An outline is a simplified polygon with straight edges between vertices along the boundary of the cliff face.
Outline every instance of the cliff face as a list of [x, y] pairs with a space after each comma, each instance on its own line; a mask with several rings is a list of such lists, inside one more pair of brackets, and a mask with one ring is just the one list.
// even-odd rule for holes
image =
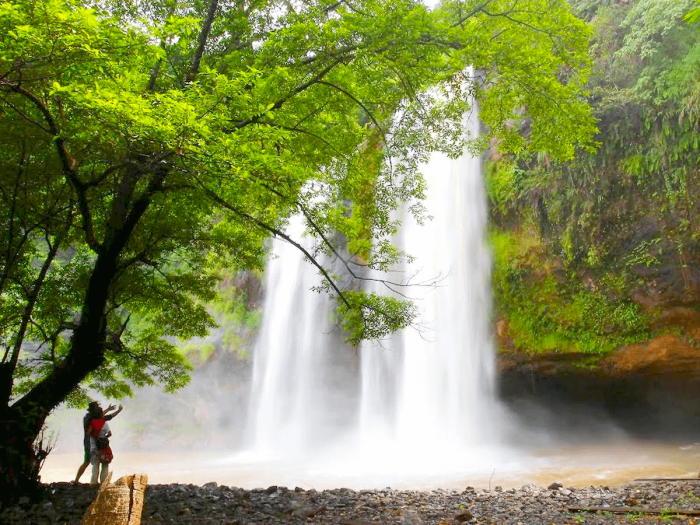
[[496, 323], [503, 396], [514, 395], [516, 384], [531, 393], [546, 386], [578, 400], [596, 399], [613, 408], [631, 397], [661, 399], [663, 391], [689, 401], [677, 404], [696, 411], [700, 398], [700, 165], [700, 25], [683, 22], [683, 15], [696, 4], [684, 0], [662, 7], [658, 1], [644, 0], [617, 1], [571, 0], [593, 27], [592, 68], [589, 80], [590, 102], [598, 119], [598, 148], [594, 151], [580, 151], [572, 161], [556, 163], [544, 156], [529, 159], [500, 157], [494, 144], [487, 176], [495, 267], [493, 272]]
[[[529, 354], [503, 350], [498, 354], [500, 396], [515, 412], [525, 418], [535, 405], [545, 407], [552, 419], [563, 425], [570, 425], [572, 420], [591, 418], [591, 425], [606, 419], [631, 435], [644, 438], [697, 439], [697, 430], [700, 426], [700, 312], [687, 307], [666, 307], [658, 317], [657, 324], [675, 332], [655, 337], [648, 341], [621, 347], [609, 355], [601, 357], [588, 354], [567, 354], [555, 353]], [[499, 343], [502, 349], [510, 346], [501, 336]]]
[[[509, 338], [506, 330], [507, 320], [501, 319], [497, 325], [497, 340], [499, 351], [499, 370], [503, 375], [512, 370], [521, 369], [547, 376], [563, 374], [568, 375], [594, 375], [616, 379], [641, 374], [649, 377], [662, 376], [672, 376], [679, 379], [684, 378], [695, 379], [700, 378], [700, 310], [687, 306], [662, 306], [657, 301], [654, 305], [654, 310], [659, 312], [652, 324], [653, 330], [662, 334], [640, 343], [621, 346], [610, 354], [603, 356], [585, 353], [561, 353], [555, 352], [535, 353], [515, 351], [513, 342]], [[667, 299], [666, 304], [673, 302]]]

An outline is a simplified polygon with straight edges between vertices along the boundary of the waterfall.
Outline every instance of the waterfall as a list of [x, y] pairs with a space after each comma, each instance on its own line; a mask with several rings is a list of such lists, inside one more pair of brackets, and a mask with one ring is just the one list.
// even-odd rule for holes
[[[248, 428], [249, 445], [263, 455], [284, 457], [306, 453], [331, 440], [351, 422], [356, 392], [352, 370], [357, 368], [355, 352], [350, 349], [337, 351], [344, 346], [340, 330], [330, 322], [333, 306], [333, 300], [325, 294], [312, 292], [311, 288], [321, 284], [321, 279], [316, 270], [297, 248], [279, 239], [273, 239], [270, 258], [265, 271], [264, 288], [263, 316], [253, 355], [253, 373]], [[300, 217], [293, 217], [288, 233], [301, 241], [304, 227]], [[304, 242], [306, 248], [312, 249], [307, 238]]]
[[[453, 160], [441, 154], [434, 154], [423, 170], [428, 189], [425, 205], [433, 219], [421, 227], [409, 216], [404, 216], [398, 245], [417, 259], [403, 269], [403, 275], [418, 285], [402, 290], [414, 298], [421, 313], [417, 329], [409, 328], [380, 343], [365, 342], [362, 347], [362, 395], [360, 404], [359, 433], [365, 453], [378, 458], [414, 456], [418, 450], [433, 467], [438, 461], [441, 450], [447, 455], [444, 461], [454, 461], [456, 452], [471, 450], [493, 440], [495, 360], [489, 327], [490, 309], [490, 255], [484, 241], [487, 214], [480, 159], [465, 151], [461, 157]], [[465, 116], [464, 128], [473, 138], [478, 132], [478, 121], [474, 112]]]
[[[475, 455], [494, 457], [474, 451], [494, 441], [493, 412], [496, 408], [494, 392], [495, 360], [489, 328], [490, 306], [490, 255], [485, 244], [486, 210], [480, 159], [466, 151], [457, 160], [435, 153], [423, 171], [428, 186], [426, 206], [432, 219], [422, 226], [406, 215], [397, 243], [416, 260], [400, 269], [416, 286], [404, 288], [404, 292], [414, 298], [421, 313], [417, 328], [409, 328], [383, 341], [364, 343], [360, 350], [360, 378], [352, 377], [353, 364], [348, 360], [338, 366], [337, 355], [353, 355], [355, 351], [344, 345], [327, 321], [332, 305], [327, 297], [308, 290], [320, 281], [315, 271], [292, 246], [273, 242], [275, 255], [266, 269], [264, 315], [254, 358], [251, 437], [254, 448], [281, 454], [318, 453], [320, 444], [336, 447], [334, 471], [361, 475], [401, 470], [418, 475], [475, 464]], [[476, 110], [464, 118], [465, 130], [474, 138], [479, 131]], [[328, 367], [328, 355], [336, 356], [335, 366]], [[320, 379], [332, 369], [331, 380]]]

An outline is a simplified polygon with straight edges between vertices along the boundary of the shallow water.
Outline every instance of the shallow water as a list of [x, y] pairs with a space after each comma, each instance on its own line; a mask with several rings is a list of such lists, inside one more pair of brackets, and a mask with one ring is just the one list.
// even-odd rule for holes
[[[202, 484], [213, 481], [221, 484], [249, 489], [274, 485], [310, 489], [352, 488], [356, 490], [382, 488], [425, 490], [436, 489], [462, 489], [468, 486], [485, 489], [499, 487], [508, 488], [531, 484], [546, 486], [556, 481], [567, 487], [602, 486], [618, 486], [641, 477], [696, 477], [700, 468], [700, 443], [628, 443], [612, 445], [577, 445], [518, 456], [514, 451], [506, 452], [500, 460], [495, 459], [486, 467], [488, 452], [479, 451], [478, 467], [469, 468], [470, 459], [456, 460], [451, 468], [444, 463], [431, 470], [427, 464], [421, 474], [414, 468], [401, 470], [400, 465], [390, 465], [394, 470], [381, 470], [390, 464], [375, 463], [374, 473], [359, 463], [353, 470], [353, 457], [344, 460], [316, 457], [301, 458], [296, 461], [254, 457], [243, 453], [233, 454], [221, 451], [120, 452], [117, 448], [112, 466], [115, 477], [137, 472], [148, 474], [150, 484], [181, 483]], [[82, 458], [79, 453], [51, 453], [46, 461], [42, 474], [42, 482], [71, 481]], [[82, 481], [89, 481], [89, 472], [83, 475]], [[411, 458], [405, 458], [407, 466]]]

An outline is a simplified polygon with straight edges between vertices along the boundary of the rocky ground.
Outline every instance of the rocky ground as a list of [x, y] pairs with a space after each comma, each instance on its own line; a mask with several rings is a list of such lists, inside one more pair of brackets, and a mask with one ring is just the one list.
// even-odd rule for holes
[[[147, 488], [143, 519], [146, 524], [175, 523], [223, 524], [279, 523], [298, 524], [304, 523], [358, 525], [374, 523], [399, 524], [453, 524], [468, 523], [491, 524], [563, 524], [674, 523], [693, 524], [700, 523], [700, 479], [679, 481], [648, 481], [634, 482], [621, 487], [566, 488], [554, 483], [547, 488], [528, 485], [521, 488], [484, 490], [468, 487], [461, 491], [438, 490], [427, 492], [385, 489], [356, 491], [344, 488], [322, 491], [270, 487], [266, 489], [246, 490], [209, 483], [203, 486], [187, 485], [151, 485]], [[96, 493], [96, 489], [85, 485], [57, 483], [47, 486], [47, 498], [34, 502], [25, 497], [15, 506], [0, 508], [0, 524], [78, 524]]]

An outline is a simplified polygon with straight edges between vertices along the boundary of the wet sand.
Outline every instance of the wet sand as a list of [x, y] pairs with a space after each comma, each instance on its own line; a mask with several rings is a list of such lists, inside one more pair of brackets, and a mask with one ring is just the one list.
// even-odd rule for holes
[[[295, 460], [264, 459], [223, 451], [170, 451], [158, 452], [130, 451], [122, 452], [115, 446], [115, 459], [112, 465], [115, 477], [137, 472], [148, 474], [150, 483], [162, 484], [181, 483], [200, 485], [214, 481], [222, 485], [251, 489], [275, 485], [319, 490], [345, 487], [358, 490], [383, 488], [425, 490], [437, 489], [462, 489], [468, 486], [484, 489], [499, 487], [506, 489], [531, 484], [545, 487], [554, 481], [568, 487], [619, 486], [639, 478], [662, 477], [697, 477], [700, 466], [700, 443], [650, 443], [646, 442], [609, 445], [580, 445], [512, 456], [500, 463], [496, 462], [470, 470], [432, 471], [424, 467], [424, 472], [398, 471], [394, 474], [364, 472], [360, 469], [344, 469], [353, 462], [343, 464], [317, 457]], [[54, 453], [47, 458], [42, 473], [42, 481], [48, 483], [72, 480], [82, 458], [80, 453]], [[89, 481], [89, 468], [81, 481]]]

